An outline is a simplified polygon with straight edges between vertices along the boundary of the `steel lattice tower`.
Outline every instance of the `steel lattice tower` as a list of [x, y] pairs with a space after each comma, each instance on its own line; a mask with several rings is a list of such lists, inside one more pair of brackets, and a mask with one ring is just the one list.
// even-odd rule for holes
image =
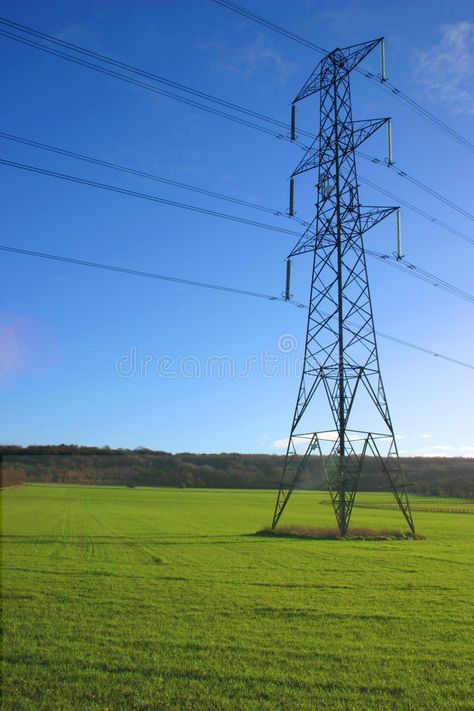
[[[293, 173], [290, 182], [290, 215], [293, 211], [294, 177], [306, 171], [318, 170], [316, 216], [288, 257], [313, 252], [312, 276], [303, 370], [272, 526], [276, 526], [311, 454], [319, 454], [328, 484], [340, 534], [347, 532], [360, 476], [367, 455], [371, 455], [387, 479], [399, 506], [413, 533], [414, 525], [400, 465], [394, 433], [380, 371], [363, 240], [364, 233], [398, 208], [394, 207], [364, 207], [360, 205], [355, 150], [389, 119], [352, 121], [350, 73], [383, 40], [377, 40], [333, 51], [322, 59], [297, 96], [292, 107], [292, 139], [295, 135], [294, 120], [296, 102], [320, 92], [320, 132]], [[323, 426], [319, 432], [308, 431], [303, 423], [309, 419], [313, 431], [315, 419]], [[310, 416], [312, 407], [316, 415]]]

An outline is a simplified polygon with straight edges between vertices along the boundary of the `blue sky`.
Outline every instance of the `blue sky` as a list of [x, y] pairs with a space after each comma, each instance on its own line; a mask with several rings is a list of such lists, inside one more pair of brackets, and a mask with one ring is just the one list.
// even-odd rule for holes
[[[50, 262], [2, 252], [0, 327], [3, 443], [74, 443], [189, 451], [279, 452], [288, 433], [298, 386], [298, 367], [304, 343], [305, 313], [289, 305]], [[298, 147], [2, 38], [2, 130], [283, 210], [287, 208], [288, 178], [300, 156]], [[283, 291], [284, 259], [294, 243], [290, 236], [2, 167], [2, 244], [274, 294]], [[145, 2], [15, 2], [3, 0], [2, 16], [286, 121], [290, 103], [320, 58], [316, 53], [205, 0]], [[470, 0], [423, 1], [398, 3], [290, 0], [249, 0], [247, 7], [329, 49], [385, 35], [389, 79], [471, 141], [474, 133], [474, 8]], [[402, 454], [474, 456], [472, 429], [473, 371], [380, 339], [379, 346], [383, 377]], [[472, 305], [372, 260], [368, 263], [377, 329], [467, 362], [474, 362]], [[354, 119], [392, 115], [396, 164], [461, 206], [472, 210], [472, 154], [363, 77], [353, 77]], [[2, 157], [294, 229], [298, 224], [163, 185], [1, 140]], [[467, 290], [472, 290], [473, 246], [406, 209], [402, 211], [405, 258]], [[386, 169], [359, 159], [359, 173], [469, 235], [474, 235], [473, 222]], [[388, 220], [367, 235], [367, 247], [390, 254], [395, 246], [395, 222]], [[304, 255], [294, 262], [293, 292], [300, 302], [308, 299], [309, 261]], [[298, 181], [295, 205], [302, 220], [311, 218], [313, 176]], [[303, 106], [298, 118], [304, 128], [317, 130], [318, 99]], [[370, 154], [385, 158], [385, 137], [380, 134], [363, 147]], [[360, 196], [364, 204], [390, 204], [390, 200], [365, 186]], [[369, 70], [378, 72], [378, 53], [364, 63]]]

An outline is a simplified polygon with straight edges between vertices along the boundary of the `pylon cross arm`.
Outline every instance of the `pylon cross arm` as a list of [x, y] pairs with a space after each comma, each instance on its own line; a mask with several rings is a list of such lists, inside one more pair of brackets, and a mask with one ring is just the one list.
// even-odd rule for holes
[[333, 76], [335, 72], [344, 75], [349, 73], [381, 42], [383, 38], [378, 38], [368, 42], [355, 45], [342, 49], [338, 48], [324, 57], [316, 67], [294, 100], [293, 104], [318, 92], [329, 88], [333, 80]]
[[316, 218], [314, 218], [310, 224], [306, 229], [291, 252], [288, 256], [288, 258], [302, 254], [307, 252], [314, 251], [314, 248], [316, 236], [315, 234], [316, 230], [315, 226]]
[[319, 149], [313, 147], [317, 139], [314, 140], [311, 146], [306, 152], [302, 159], [297, 166], [293, 172], [291, 177], [294, 177], [302, 173], [315, 168], [319, 167]]
[[398, 209], [398, 207], [368, 206], [362, 207], [361, 205], [360, 212], [361, 228], [362, 232], [366, 232]]
[[387, 124], [390, 119], [388, 116], [383, 118], [366, 120], [362, 121], [356, 121], [352, 122], [353, 139], [354, 143], [354, 149], [356, 149], [384, 125]]

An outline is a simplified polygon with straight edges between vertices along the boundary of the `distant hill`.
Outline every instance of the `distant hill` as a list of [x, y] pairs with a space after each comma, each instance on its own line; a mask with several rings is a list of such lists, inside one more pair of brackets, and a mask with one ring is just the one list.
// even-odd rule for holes
[[[24, 482], [148, 486], [235, 488], [277, 488], [284, 459], [281, 455], [224, 453], [214, 454], [171, 453], [140, 448], [133, 450], [62, 445], [20, 447], [16, 446], [0, 446], [0, 455], [2, 462], [2, 486], [16, 485]], [[410, 485], [409, 491], [417, 494], [448, 497], [474, 498], [474, 458], [413, 457], [400, 459]], [[367, 458], [359, 489], [369, 491], [387, 491], [386, 478], [380, 472], [376, 460]], [[311, 456], [301, 487], [325, 489], [325, 482], [319, 459]]]

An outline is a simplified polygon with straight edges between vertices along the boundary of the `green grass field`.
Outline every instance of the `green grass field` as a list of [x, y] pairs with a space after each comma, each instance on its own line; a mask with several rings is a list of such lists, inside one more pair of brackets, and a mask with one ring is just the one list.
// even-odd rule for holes
[[[371, 541], [330, 541], [254, 537], [256, 531], [270, 524], [275, 492], [143, 489], [44, 485], [28, 486], [3, 492], [4, 709], [102, 709], [148, 709], [262, 711], [282, 708], [292, 711], [474, 709], [470, 684], [472, 651], [474, 514], [417, 510], [415, 523], [427, 540]], [[282, 522], [333, 526], [333, 513], [321, 492], [295, 494]], [[388, 495], [366, 494], [358, 498], [372, 507], [353, 509], [353, 527], [404, 528], [400, 512], [371, 506], [390, 502]], [[446, 507], [474, 508], [471, 501], [415, 499], [418, 508]]]

